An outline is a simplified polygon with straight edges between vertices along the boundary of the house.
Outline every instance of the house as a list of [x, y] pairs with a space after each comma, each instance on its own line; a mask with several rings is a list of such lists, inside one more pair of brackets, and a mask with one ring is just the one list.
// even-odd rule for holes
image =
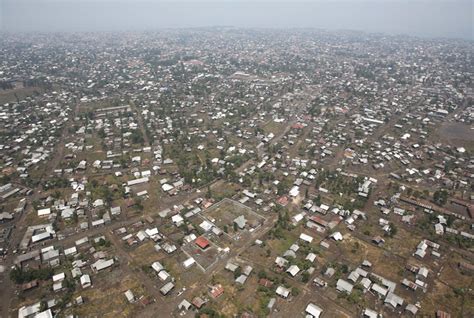
[[271, 288], [273, 286], [273, 282], [265, 278], [261, 278], [258, 282], [259, 285], [267, 288]]
[[374, 243], [379, 246], [383, 245], [385, 242], [385, 241], [382, 237], [378, 236], [377, 236], [373, 238], [372, 241]]
[[279, 256], [277, 258], [276, 256], [275, 263], [276, 265], [281, 268], [285, 268], [287, 266], [288, 262], [287, 260]]
[[301, 233], [299, 238], [305, 242], [310, 243], [313, 241], [313, 237], [304, 233]]
[[207, 302], [204, 300], [200, 297], [196, 297], [192, 300], [192, 304], [198, 309], [199, 309]]
[[334, 268], [330, 267], [328, 267], [325, 272], [324, 275], [329, 278], [331, 278], [335, 273], [336, 272]]
[[172, 216], [172, 218], [171, 218], [173, 223], [178, 227], [182, 225], [183, 223], [184, 225], [184, 220], [182, 216], [179, 214], [175, 214], [177, 215]]
[[312, 303], [309, 303], [306, 308], [305, 311], [306, 313], [312, 317], [316, 318], [320, 318], [319, 317], [323, 311], [321, 308]]
[[119, 206], [115, 207], [112, 207], [110, 210], [111, 215], [114, 215], [115, 216], [120, 214], [121, 212], [121, 207]]
[[301, 212], [303, 213], [299, 213], [292, 217], [293, 224], [296, 225], [302, 220], [304, 219], [304, 217], [305, 213]]
[[165, 296], [176, 286], [171, 282], [166, 283], [160, 290], [160, 293]]
[[296, 258], [296, 254], [294, 250], [288, 249], [283, 255], [283, 257], [288, 258], [288, 257], [295, 258]]
[[235, 272], [239, 266], [233, 263], [229, 262], [228, 262], [225, 267], [225, 269], [231, 272]]
[[371, 309], [365, 308], [363, 312], [363, 317], [366, 318], [378, 318], [379, 316], [377, 312]]
[[200, 247], [200, 248], [204, 250], [209, 247], [210, 243], [207, 239], [201, 236], [195, 240], [195, 244]]
[[420, 267], [416, 276], [418, 280], [419, 279], [426, 279], [429, 273], [429, 272], [428, 268], [424, 267]]
[[156, 261], [157, 262], [152, 263], [151, 267], [154, 269], [156, 273], [158, 273], [165, 268], [163, 266], [160, 262]]
[[206, 220], [202, 221], [204, 222], [201, 222], [199, 226], [206, 232], [210, 231], [214, 226], [214, 224]]
[[183, 262], [183, 267], [187, 269], [188, 268], [195, 264], [196, 263], [194, 258], [192, 257], [190, 257]]
[[371, 290], [377, 293], [381, 297], [385, 297], [387, 295], [388, 291], [389, 290], [385, 288], [376, 283], [374, 283], [371, 288]]
[[389, 292], [386, 297], [384, 301], [385, 304], [390, 304], [392, 307], [396, 309], [398, 305], [399, 306], [402, 306], [404, 301], [402, 298], [392, 292]]
[[1, 214], [0, 212], [0, 222], [12, 220], [13, 219], [13, 215], [10, 213], [6, 212], [2, 212]]
[[110, 267], [114, 264], [114, 260], [112, 259], [106, 260], [100, 259], [91, 265], [91, 267], [94, 271], [98, 272], [102, 270]]
[[348, 277], [348, 280], [353, 281], [351, 282], [356, 283], [359, 278], [359, 276], [360, 276], [358, 272], [354, 270], [354, 271], [351, 272]]
[[293, 186], [289, 192], [289, 194], [291, 197], [295, 197], [299, 195], [299, 187], [297, 186]]
[[91, 280], [89, 275], [87, 274], [85, 274], [80, 277], [80, 281], [82, 288], [87, 288], [91, 286]]
[[224, 293], [224, 289], [221, 284], [217, 284], [219, 285], [212, 286], [211, 290], [210, 291], [211, 296], [215, 299], [219, 297]]
[[273, 308], [276, 302], [276, 298], [271, 298], [268, 303], [267, 308], [270, 310]]
[[436, 318], [451, 318], [451, 315], [449, 313], [439, 310], [437, 311], [436, 312]]
[[92, 203], [94, 204], [92, 204], [94, 208], [98, 208], [104, 206], [104, 201], [101, 199], [97, 199]]
[[287, 270], [286, 272], [290, 274], [293, 277], [295, 277], [300, 271], [299, 267], [296, 265], [291, 265]]
[[76, 254], [77, 252], [77, 248], [74, 246], [70, 248], [64, 250], [64, 255], [67, 256], [71, 256]]
[[313, 281], [313, 284], [320, 287], [326, 287], [327, 285], [327, 283], [322, 279], [318, 277], [315, 277]]
[[435, 233], [438, 235], [443, 235], [444, 233], [444, 228], [442, 224], [440, 223], [438, 223], [434, 225], [435, 229]]
[[276, 202], [278, 202], [276, 203], [282, 206], [286, 206], [289, 202], [288, 197], [286, 196], [282, 196], [278, 198]]
[[73, 278], [75, 278], [81, 276], [82, 276], [82, 270], [81, 272], [80, 268], [76, 267], [73, 267], [72, 271], [71, 269], [71, 274]]
[[458, 266], [460, 270], [466, 273], [474, 273], [474, 265], [471, 264], [463, 261], [462, 261], [458, 263]]
[[148, 177], [143, 177], [141, 178], [140, 178], [128, 181], [127, 184], [127, 186], [132, 186], [144, 183], [146, 183], [150, 180], [149, 179]]
[[305, 260], [307, 260], [312, 263], [315, 261], [317, 256], [313, 253], [311, 252], [306, 256]]
[[352, 284], [342, 279], [340, 279], [337, 281], [336, 288], [339, 292], [345, 292], [349, 294], [352, 292], [353, 286]]
[[22, 291], [26, 291], [34, 288], [38, 286], [39, 286], [38, 281], [39, 280], [35, 279], [27, 283], [22, 284], [20, 288]]
[[64, 273], [60, 273], [55, 275], [52, 277], [53, 282], [60, 282], [64, 280], [65, 279], [65, 275]]
[[336, 241], [342, 241], [343, 239], [343, 237], [341, 233], [340, 232], [337, 232], [333, 233], [330, 237], [334, 239]]
[[170, 254], [177, 250], [177, 247], [173, 244], [171, 244], [167, 242], [163, 244], [162, 245], [163, 250], [169, 254]]
[[418, 311], [418, 307], [412, 304], [407, 304], [406, 309], [405, 307], [405, 311], [407, 311], [411, 313], [412, 315], [416, 315]]
[[182, 301], [178, 304], [178, 309], [181, 310], [189, 310], [191, 308], [192, 304], [188, 301], [186, 299], [182, 299], [184, 300]]
[[135, 302], [135, 297], [132, 291], [130, 290], [131, 289], [127, 290], [124, 294], [128, 301], [131, 303]]
[[280, 285], [281, 286], [278, 286], [276, 290], [276, 294], [281, 297], [286, 299], [287, 298], [288, 298], [290, 294], [290, 290], [286, 288], [285, 287]]
[[161, 270], [158, 274], [158, 276], [161, 281], [165, 281], [171, 277], [171, 275], [165, 270]]
[[243, 274], [241, 275], [235, 280], [237, 284], [238, 283], [242, 285], [244, 284], [248, 277], [248, 276]]
[[240, 215], [240, 216], [234, 219], [233, 222], [238, 228], [242, 230], [243, 229], [245, 228], [247, 221], [243, 215]]
[[51, 214], [51, 208], [43, 208], [45, 209], [41, 209], [37, 211], [38, 216], [42, 217], [43, 216], [47, 216]]
[[249, 265], [247, 265], [243, 268], [242, 272], [244, 275], [249, 276], [250, 276], [251, 272], [253, 271], [253, 267]]
[[29, 306], [25, 306], [21, 307], [18, 311], [18, 317], [21, 318], [31, 317], [34, 315], [39, 313], [40, 311], [41, 306], [41, 302], [38, 302]]

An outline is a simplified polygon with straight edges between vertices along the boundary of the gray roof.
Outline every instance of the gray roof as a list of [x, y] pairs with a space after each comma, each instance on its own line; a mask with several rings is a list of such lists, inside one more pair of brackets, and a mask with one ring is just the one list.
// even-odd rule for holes
[[353, 285], [346, 281], [342, 279], [339, 279], [337, 282], [337, 283], [336, 287], [338, 291], [342, 291], [344, 292], [351, 293], [353, 288]]
[[238, 225], [237, 226], [241, 229], [245, 228], [247, 220], [245, 219], [244, 215], [242, 215], [234, 219], [234, 223]]
[[388, 303], [394, 307], [395, 309], [398, 305], [402, 306], [404, 301], [402, 298], [395, 294], [391, 292], [390, 291], [385, 299], [384, 303]]
[[160, 291], [163, 295], [167, 295], [175, 286], [172, 282], [169, 282], [163, 286], [160, 290]]
[[249, 277], [245, 275], [240, 275], [235, 281], [238, 283], [243, 285], [247, 279]]

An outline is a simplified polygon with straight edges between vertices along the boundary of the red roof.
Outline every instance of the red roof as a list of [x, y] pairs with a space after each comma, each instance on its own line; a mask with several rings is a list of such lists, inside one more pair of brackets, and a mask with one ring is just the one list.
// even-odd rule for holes
[[266, 287], [271, 287], [273, 286], [273, 282], [265, 278], [261, 278], [258, 283], [260, 285]]
[[286, 206], [287, 205], [289, 201], [287, 196], [283, 196], [277, 199], [277, 203], [283, 206]]
[[211, 294], [213, 298], [217, 298], [223, 294], [224, 293], [224, 289], [221, 284], [214, 286], [211, 290]]
[[318, 216], [316, 215], [314, 215], [310, 217], [310, 220], [314, 222], [315, 223], [316, 223], [325, 227], [328, 227], [328, 222], [324, 220]]
[[296, 123], [292, 125], [292, 128], [295, 129], [303, 129], [304, 127], [304, 125], [300, 123]]
[[209, 242], [207, 239], [201, 236], [199, 237], [195, 240], [195, 244], [199, 246], [200, 248], [205, 249], [209, 246], [210, 243]]
[[440, 310], [439, 309], [436, 313], [436, 317], [439, 318], [450, 318], [451, 316], [450, 314]]

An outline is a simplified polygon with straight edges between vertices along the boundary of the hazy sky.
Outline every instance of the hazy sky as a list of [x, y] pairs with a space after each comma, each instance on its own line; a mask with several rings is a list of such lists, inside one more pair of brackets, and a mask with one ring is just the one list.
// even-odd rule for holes
[[173, 28], [222, 25], [242, 27], [311, 27], [327, 29], [349, 29], [396, 34], [410, 34], [420, 36], [462, 38], [474, 40], [473, 11], [473, 1], [469, 0], [282, 0], [276, 1], [266, 0], [82, 0], [0, 0], [0, 30], [13, 31], [92, 31], [115, 30], [146, 30], [172, 27]]

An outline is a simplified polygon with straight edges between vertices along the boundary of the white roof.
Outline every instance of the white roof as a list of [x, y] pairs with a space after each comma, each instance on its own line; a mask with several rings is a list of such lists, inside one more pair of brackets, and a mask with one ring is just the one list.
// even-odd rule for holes
[[200, 226], [203, 230], [207, 232], [207, 231], [211, 230], [211, 229], [213, 226], [214, 225], [210, 222], [206, 220], [204, 220], [200, 225]]
[[113, 259], [107, 260], [103, 260], [101, 259], [92, 264], [92, 266], [96, 271], [100, 271], [101, 270], [109, 267], [113, 265], [114, 264], [114, 260]]
[[175, 187], [171, 186], [173, 185], [167, 184], [166, 183], [162, 185], [162, 190], [166, 192], [167, 192], [173, 189]]
[[293, 197], [295, 197], [299, 195], [299, 187], [297, 186], [293, 186], [289, 192], [289, 195]]
[[302, 240], [307, 242], [310, 243], [313, 241], [313, 237], [304, 233], [301, 233], [299, 238]]
[[24, 306], [19, 309], [18, 314], [18, 318], [22, 318], [27, 317], [39, 312], [39, 311], [41, 307], [41, 303], [39, 302], [29, 306]]
[[159, 233], [157, 228], [156, 227], [151, 229], [146, 229], [145, 232], [149, 237], [150, 235], [150, 237]]
[[182, 216], [178, 214], [175, 215], [171, 217], [173, 218], [171, 218], [173, 223], [177, 224], [182, 222], [184, 220]]
[[336, 232], [332, 234], [331, 236], [334, 240], [338, 241], [341, 241], [343, 238], [341, 233], [340, 232]]
[[367, 309], [364, 309], [363, 313], [364, 317], [371, 318], [378, 318], [378, 313], [375, 311], [371, 309], [365, 308]]
[[306, 256], [305, 260], [307, 260], [311, 262], [315, 262], [314, 261], [316, 258], [316, 254], [315, 254], [311, 252]]
[[287, 272], [294, 277], [295, 276], [297, 275], [300, 270], [298, 266], [296, 265], [291, 265], [286, 272]]
[[150, 266], [157, 272], [159, 272], [164, 268], [163, 266], [160, 262], [157, 261], [155, 262]]
[[51, 209], [49, 208], [43, 208], [45, 209], [41, 209], [37, 211], [38, 215], [38, 216], [42, 216], [49, 215], [51, 213]]
[[48, 232], [44, 232], [33, 236], [32, 237], [31, 239], [33, 243], [46, 239], [51, 237], [51, 233]]
[[74, 246], [72, 247], [65, 250], [64, 249], [64, 253], [66, 256], [76, 254], [77, 252], [77, 248]]
[[62, 273], [57, 274], [52, 277], [54, 283], [55, 282], [56, 282], [64, 280], [65, 276], [64, 272]]
[[124, 294], [129, 302], [133, 302], [135, 297], [134, 297], [133, 293], [130, 289], [128, 290], [124, 293]]
[[383, 296], [386, 296], [387, 292], [388, 294], [388, 289], [385, 289], [385, 288], [381, 286], [376, 283], [374, 283], [371, 288], [373, 290]]
[[164, 270], [163, 270], [158, 273], [158, 277], [163, 281], [167, 280], [171, 275], [167, 272]]
[[323, 310], [319, 307], [311, 303], [309, 303], [306, 308], [305, 311], [307, 313], [316, 318], [320, 318], [319, 317]]
[[89, 275], [87, 274], [85, 274], [81, 276], [80, 281], [82, 286], [89, 285], [91, 284], [91, 280]]
[[289, 296], [290, 292], [288, 289], [283, 286], [278, 286], [276, 290], [276, 294], [281, 295], [279, 296], [285, 297], [285, 298]]
[[402, 298], [395, 294], [391, 292], [390, 291], [385, 299], [384, 303], [388, 303], [392, 305], [395, 309], [398, 305], [399, 306], [403, 305], [404, 300]]
[[53, 318], [53, 315], [51, 309], [49, 309], [45, 311], [39, 313], [34, 316], [36, 318]]
[[183, 262], [183, 266], [186, 268], [188, 268], [194, 264], [195, 262], [194, 258], [191, 257], [187, 259]]
[[338, 291], [343, 291], [349, 293], [351, 293], [353, 288], [353, 285], [346, 281], [342, 279], [340, 279], [337, 281], [337, 285], [336, 287]]
[[128, 181], [127, 184], [129, 186], [131, 186], [136, 185], [141, 183], [145, 183], [149, 181], [149, 178], [147, 177], [142, 177], [144, 178], [140, 178]]

